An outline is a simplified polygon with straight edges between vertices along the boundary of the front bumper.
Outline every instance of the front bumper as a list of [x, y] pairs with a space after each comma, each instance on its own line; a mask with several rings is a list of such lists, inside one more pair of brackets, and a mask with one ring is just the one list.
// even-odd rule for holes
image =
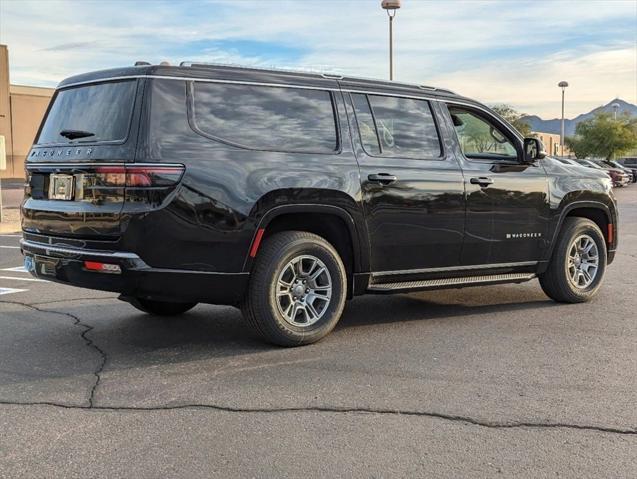
[[[237, 304], [242, 298], [248, 285], [249, 273], [229, 273], [153, 268], [148, 265], [136, 254], [127, 252], [84, 249], [58, 246], [22, 239], [20, 243], [22, 253], [31, 259], [30, 273], [38, 278], [84, 288], [115, 292], [128, 296], [165, 301], [202, 302], [216, 304]], [[122, 269], [120, 273], [99, 272], [87, 270], [84, 266], [84, 261], [91, 261], [117, 265]]]

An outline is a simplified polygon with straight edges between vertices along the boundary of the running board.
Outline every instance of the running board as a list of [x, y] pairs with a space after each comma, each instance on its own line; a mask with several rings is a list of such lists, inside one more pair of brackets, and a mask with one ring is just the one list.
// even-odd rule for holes
[[461, 288], [466, 287], [505, 283], [518, 283], [528, 281], [536, 277], [535, 273], [510, 273], [508, 274], [501, 274], [451, 278], [387, 283], [371, 283], [368, 288], [368, 292], [373, 293], [391, 293], [403, 291], [425, 290], [430, 289]]

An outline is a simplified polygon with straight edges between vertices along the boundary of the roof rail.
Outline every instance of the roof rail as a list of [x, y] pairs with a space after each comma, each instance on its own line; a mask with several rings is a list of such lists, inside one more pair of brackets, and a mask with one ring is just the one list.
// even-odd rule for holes
[[[383, 81], [388, 81], [375, 78], [369, 78], [357, 76], [348, 76], [332, 71], [327, 71], [316, 68], [302, 68], [297, 67], [293, 68], [255, 66], [225, 63], [207, 62], [187, 61], [182, 61], [178, 66], [183, 67], [222, 68], [230, 68], [248, 70], [256, 70], [271, 71], [287, 73], [308, 74], [319, 75], [324, 78], [337, 80], [348, 79], [354, 80]], [[398, 87], [416, 87], [425, 90], [434, 91], [454, 95], [458, 95], [450, 90], [436, 87], [411, 83], [392, 81], [387, 82]]]
[[452, 90], [435, 87], [426, 85], [418, 85], [418, 88], [425, 90], [436, 91], [456, 95], [458, 94], [452, 91]]
[[225, 68], [223, 67], [250, 70], [254, 70], [275, 71], [291, 73], [301, 73], [319, 75], [329, 78], [334, 78], [338, 77], [342, 78], [342, 75], [322, 69], [309, 67], [305, 68], [301, 67], [290, 67], [262, 66], [246, 65], [227, 63], [206, 62], [188, 61], [183, 61], [178, 65], [181, 67]]

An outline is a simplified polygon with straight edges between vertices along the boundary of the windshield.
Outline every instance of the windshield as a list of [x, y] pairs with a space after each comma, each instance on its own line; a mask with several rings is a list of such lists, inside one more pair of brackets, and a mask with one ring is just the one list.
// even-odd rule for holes
[[125, 80], [127, 81], [112, 82], [76, 87], [58, 91], [54, 97], [53, 102], [36, 143], [40, 145], [45, 144], [67, 144], [90, 143], [110, 141], [124, 141], [127, 137], [135, 98], [136, 80]]

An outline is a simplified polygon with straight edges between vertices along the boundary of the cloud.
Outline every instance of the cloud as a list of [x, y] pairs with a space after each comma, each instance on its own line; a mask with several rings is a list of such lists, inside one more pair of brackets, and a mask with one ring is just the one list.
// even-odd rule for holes
[[[138, 60], [179, 62], [189, 60], [268, 66], [274, 65], [338, 71], [348, 74], [383, 78], [387, 76], [387, 19], [377, 0], [229, 1], [122, 1], [96, 2], [4, 0], [0, 2], [0, 42], [10, 45], [12, 82], [39, 85], [53, 85], [66, 76], [85, 71], [131, 64]], [[405, 0], [395, 20], [396, 75], [400, 80], [448, 87], [489, 102], [505, 102], [528, 106], [527, 111], [550, 114], [558, 80], [567, 79], [572, 85], [568, 92], [574, 106], [578, 100], [602, 104], [616, 95], [637, 103], [636, 34], [637, 2], [613, 1], [560, 2], [448, 1], [444, 2]]]
[[94, 41], [87, 41], [83, 42], [75, 42], [60, 44], [49, 47], [43, 48], [42, 51], [65, 51], [85, 48], [90, 46], [94, 46], [98, 43]]

